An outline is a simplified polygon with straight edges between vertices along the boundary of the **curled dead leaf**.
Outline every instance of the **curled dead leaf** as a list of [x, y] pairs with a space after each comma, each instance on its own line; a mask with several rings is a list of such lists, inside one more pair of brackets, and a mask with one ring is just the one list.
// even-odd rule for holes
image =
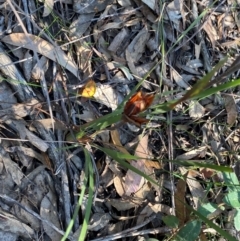
[[152, 94], [144, 93], [143, 91], [139, 91], [130, 98], [126, 104], [124, 110], [124, 114], [128, 116], [132, 116], [138, 114], [143, 111], [147, 109], [152, 103], [154, 98], [154, 95]]
[[139, 91], [130, 98], [127, 102], [124, 108], [123, 116], [123, 120], [130, 123], [137, 125], [135, 126], [140, 126], [149, 122], [150, 121], [146, 119], [141, 117], [136, 116], [136, 115], [145, 110], [152, 104], [154, 98], [154, 94], [149, 94], [142, 91]]

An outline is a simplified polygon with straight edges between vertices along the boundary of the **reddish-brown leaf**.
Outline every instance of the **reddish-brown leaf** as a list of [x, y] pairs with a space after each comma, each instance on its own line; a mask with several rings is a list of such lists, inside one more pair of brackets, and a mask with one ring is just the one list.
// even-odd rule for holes
[[145, 110], [152, 104], [154, 98], [154, 94], [149, 94], [142, 91], [139, 91], [129, 99], [125, 106], [124, 110], [124, 114], [128, 116], [128, 117], [131, 116], [136, 115]]

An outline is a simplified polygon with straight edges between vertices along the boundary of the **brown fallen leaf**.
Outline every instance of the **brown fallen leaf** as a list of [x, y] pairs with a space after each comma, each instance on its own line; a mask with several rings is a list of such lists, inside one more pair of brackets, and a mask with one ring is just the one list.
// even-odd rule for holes
[[[145, 137], [141, 137], [137, 147], [135, 151], [135, 156], [137, 156], [140, 158], [136, 161], [131, 161], [131, 165], [138, 169], [140, 171], [148, 175], [152, 174], [153, 169], [152, 169], [151, 165], [145, 164], [147, 163], [150, 156], [150, 152], [148, 148], [148, 135], [143, 136]], [[143, 185], [145, 181], [144, 177], [143, 177], [136, 173], [131, 170], [128, 170], [126, 175], [125, 178], [125, 189], [126, 195], [131, 195], [132, 193], [136, 193]]]
[[186, 179], [187, 174], [188, 173], [184, 174], [185, 178], [183, 179], [185, 180], [181, 179], [178, 180], [175, 195], [174, 197], [175, 201], [175, 206], [176, 216], [179, 220], [179, 225], [180, 227], [184, 225], [187, 220], [188, 214], [187, 216], [186, 199], [186, 189], [187, 187], [185, 177]]
[[235, 101], [233, 97], [234, 96], [228, 95], [226, 95], [225, 98], [225, 106], [227, 113], [227, 122], [231, 127], [235, 122], [236, 120], [238, 115], [237, 108]]
[[121, 152], [125, 154], [130, 154], [122, 145], [120, 141], [119, 133], [117, 129], [113, 130], [112, 129], [110, 133], [112, 141], [115, 147]]
[[136, 225], [138, 225], [142, 223], [146, 217], [150, 217], [153, 213], [157, 214], [158, 213], [163, 213], [167, 215], [171, 215], [172, 213], [172, 208], [164, 204], [154, 204], [148, 203], [142, 210], [138, 216]]
[[53, 124], [54, 124], [54, 128], [58, 130], [69, 130], [69, 129], [66, 124], [58, 120], [54, 119], [52, 120], [51, 118], [47, 118], [45, 119], [40, 119], [33, 122], [34, 123], [41, 123], [44, 127], [44, 128], [48, 129], [52, 129], [53, 128]]
[[212, 177], [216, 172], [214, 169], [206, 168], [200, 168], [200, 171], [199, 171], [203, 176], [205, 179], [208, 179]]
[[217, 41], [219, 40], [219, 36], [216, 29], [215, 28], [212, 23], [212, 22], [211, 18], [208, 18], [203, 26], [203, 28], [206, 32], [212, 44], [214, 50]]
[[125, 193], [124, 186], [124, 184], [122, 180], [119, 176], [115, 176], [113, 180], [114, 184], [115, 187], [117, 192], [119, 195], [120, 196], [122, 197]]
[[192, 199], [194, 204], [194, 209], [198, 209], [199, 205], [205, 202], [206, 202], [206, 196], [205, 191], [197, 179], [190, 175], [193, 173], [187, 171], [187, 170], [183, 167], [180, 167], [179, 169], [183, 176], [184, 174], [185, 176], [186, 172], [187, 172], [187, 176], [186, 181], [190, 191], [192, 195]]

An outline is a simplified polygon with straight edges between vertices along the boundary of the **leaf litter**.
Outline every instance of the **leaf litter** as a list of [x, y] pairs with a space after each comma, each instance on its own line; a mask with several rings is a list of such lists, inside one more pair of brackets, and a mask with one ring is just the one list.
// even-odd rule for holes
[[[84, 134], [85, 140], [93, 145], [89, 152], [94, 158], [95, 195], [92, 206], [86, 240], [110, 240], [134, 237], [156, 238], [160, 240], [182, 234], [164, 223], [164, 217], [177, 216], [179, 229], [193, 221], [187, 206], [192, 206], [194, 210], [213, 210], [212, 219], [221, 218], [221, 229], [240, 229], [224, 221], [228, 217], [234, 223], [237, 218], [231, 218], [234, 208], [218, 211], [224, 199], [223, 189], [224, 181], [219, 172], [207, 167], [208, 163], [234, 167], [234, 171], [239, 175], [239, 101], [239, 88], [218, 92], [206, 98], [179, 103], [171, 113], [163, 114], [162, 118], [151, 113], [155, 105], [171, 100], [182, 98], [185, 92], [230, 52], [231, 56], [226, 65], [220, 68], [220, 83], [228, 77], [239, 79], [239, 65], [233, 64], [238, 55], [239, 35], [238, 3], [233, 8], [224, 2], [208, 6], [195, 0], [158, 2], [152, 1], [94, 1], [55, 2], [51, 1], [37, 2], [31, 0], [27, 9], [24, 2], [19, 5], [10, 5], [7, 1], [5, 10], [12, 19], [6, 22], [5, 15], [1, 17], [0, 75], [0, 116], [1, 160], [0, 164], [1, 184], [1, 223], [0, 228], [2, 240], [13, 233], [12, 240], [32, 240], [38, 236], [45, 240], [60, 240], [71, 220], [87, 175], [84, 171], [86, 164], [83, 153], [84, 140], [71, 148], [64, 137], [78, 127], [116, 110], [123, 100], [143, 78], [141, 90], [155, 96], [153, 105], [146, 110], [149, 125], [133, 127], [120, 122], [101, 132]], [[83, 218], [87, 211], [88, 191], [86, 190], [82, 206], [68, 239], [75, 240], [82, 230]], [[130, 165], [146, 175], [145, 177], [118, 163], [117, 153], [137, 156], [136, 160], [127, 160]], [[94, 148], [96, 143], [116, 151], [115, 159]], [[205, 226], [200, 236], [206, 239], [206, 235], [217, 235]], [[178, 160], [197, 163], [194, 168], [177, 164]], [[143, 117], [132, 119], [133, 126]], [[239, 240], [237, 231], [230, 234]], [[197, 166], [202, 163], [207, 164], [205, 168]], [[214, 78], [212, 84], [219, 85]], [[88, 134], [94, 135], [88, 139]]]

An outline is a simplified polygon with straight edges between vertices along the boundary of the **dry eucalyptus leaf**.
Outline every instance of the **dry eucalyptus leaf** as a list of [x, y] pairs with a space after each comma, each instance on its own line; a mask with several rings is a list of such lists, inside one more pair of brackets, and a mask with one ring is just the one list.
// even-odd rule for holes
[[144, 3], [150, 8], [155, 11], [156, 5], [156, 1], [154, 0], [142, 0], [143, 4]]
[[123, 196], [125, 192], [124, 188], [124, 184], [122, 178], [118, 177], [120, 176], [115, 176], [113, 180], [114, 184], [114, 186], [119, 196], [121, 197]]
[[25, 49], [19, 48], [13, 45], [5, 43], [5, 44], [8, 48], [9, 49], [11, 50], [11, 54], [12, 54], [20, 60], [25, 60], [25, 59], [27, 60], [23, 62], [28, 62], [25, 55], [26, 53], [25, 54]]
[[13, 181], [18, 185], [20, 185], [23, 177], [24, 177], [23, 173], [22, 172], [18, 165], [16, 163], [12, 161], [8, 153], [1, 147], [0, 150], [1, 157], [1, 161], [2, 161], [6, 170], [11, 176]]
[[127, 48], [127, 50], [131, 56], [135, 63], [141, 58], [142, 54], [145, 50], [146, 46], [146, 42], [147, 43], [150, 36], [150, 34], [147, 28], [145, 26], [144, 28], [140, 30], [140, 31], [132, 41]]
[[26, 61], [24, 61], [22, 67], [23, 65], [23, 69], [24, 75], [27, 81], [29, 81], [31, 77], [31, 73], [33, 66], [33, 55], [29, 52], [31, 51], [27, 50], [24, 56], [24, 59], [26, 59]]
[[[35, 151], [31, 148], [27, 148], [22, 146], [12, 146], [8, 148], [7, 147], [7, 151], [12, 153], [15, 152], [17, 153], [26, 155], [26, 156], [34, 158], [41, 162], [41, 163], [45, 165], [46, 160], [45, 159], [44, 155], [39, 153]], [[25, 166], [24, 163], [23, 165]]]
[[128, 49], [126, 49], [125, 54], [128, 66], [132, 74], [136, 75], [137, 77], [138, 75], [138, 73], [134, 64], [134, 60], [132, 56], [131, 55], [131, 54]]
[[102, 131], [98, 133], [98, 137], [102, 140], [103, 143], [109, 143], [110, 139], [110, 133], [109, 132], [111, 131], [107, 130], [102, 130]]
[[33, 91], [26, 81], [23, 77], [21, 73], [11, 59], [8, 54], [8, 52], [0, 42], [0, 72], [9, 78], [9, 83], [13, 89], [13, 90], [17, 92], [17, 97], [23, 102], [33, 98], [35, 95]]
[[195, 149], [185, 153], [176, 157], [177, 160], [190, 160], [195, 157], [199, 155], [203, 152], [205, 152], [205, 151], [207, 147], [206, 146], [202, 146], [198, 148], [195, 148]]
[[[102, 36], [104, 35], [101, 35], [99, 36], [99, 30], [96, 30], [95, 28], [94, 35], [94, 36], [97, 42], [97, 49], [94, 49], [94, 52], [101, 58], [107, 62], [110, 62], [111, 58], [111, 56], [110, 51], [108, 51], [106, 43], [108, 41]], [[98, 35], [99, 37], [97, 38]]]
[[[15, 198], [15, 193], [13, 191], [16, 186], [16, 184], [13, 179], [11, 174], [7, 169], [6, 171], [5, 165], [3, 159], [5, 158], [3, 154], [3, 153], [0, 153], [1, 154], [0, 163], [0, 176], [1, 180], [4, 180], [4, 188], [2, 188], [1, 193], [1, 194], [5, 194], [12, 197], [12, 194]], [[2, 151], [0, 147], [1, 152], [2, 152]]]
[[[134, 0], [134, 2], [138, 5], [136, 6], [141, 7], [141, 12], [145, 18], [145, 19], [149, 20], [152, 24], [155, 24], [157, 20], [157, 16], [154, 14], [152, 10], [148, 8], [143, 5], [141, 0]], [[159, 15], [160, 13], [158, 12], [158, 8], [159, 7], [155, 8], [155, 11], [157, 11]], [[141, 20], [137, 21], [139, 22], [142, 21], [142, 17]]]
[[39, 60], [33, 68], [31, 73], [31, 77], [35, 80], [41, 80], [45, 74], [49, 66], [49, 62], [47, 58], [45, 56], [41, 56], [40, 60]]
[[215, 173], [216, 175], [216, 170], [209, 168], [199, 168], [199, 171], [205, 179], [210, 179]]
[[112, 23], [108, 23], [104, 25], [102, 25], [99, 29], [100, 32], [105, 31], [109, 29], [119, 29], [123, 27], [123, 23], [121, 22], [110, 22]]
[[54, 4], [54, 0], [45, 0], [44, 3], [44, 8], [43, 17], [46, 17], [52, 12]]
[[90, 0], [92, 1], [84, 0], [77, 0], [73, 2], [73, 8], [75, 12], [80, 14], [95, 13], [99, 12], [105, 9], [106, 9], [107, 5], [110, 5], [112, 2], [112, 0]]
[[202, 43], [201, 42], [198, 44], [195, 43], [195, 49], [194, 47], [195, 51], [195, 58], [198, 59], [199, 59], [201, 51], [201, 47]]
[[75, 114], [75, 117], [81, 119], [79, 120], [83, 120], [87, 122], [93, 121], [96, 117], [92, 111], [86, 109], [85, 111], [84, 109], [82, 114]]
[[174, 23], [178, 25], [179, 23], [179, 19], [181, 19], [182, 18], [179, 6], [175, 5], [175, 2], [173, 1], [169, 3], [166, 8], [167, 14], [164, 15], [164, 18], [167, 19], [168, 19]]
[[176, 64], [177, 67], [191, 74], [200, 75], [202, 74], [198, 71], [188, 66], [180, 64], [178, 61]]
[[189, 113], [190, 117], [195, 119], [196, 118], [200, 118], [204, 115], [205, 111], [205, 108], [197, 101], [190, 101], [189, 106]]
[[[13, 92], [9, 85], [5, 81], [1, 82], [0, 80], [0, 103], [1, 107], [0, 112], [0, 117], [3, 117], [4, 115], [8, 115], [8, 109], [10, 109], [17, 104], [18, 106], [16, 97], [15, 97]], [[17, 111], [18, 108], [14, 108], [16, 109], [14, 110], [9, 110], [11, 116], [11, 113], [15, 113], [15, 111]], [[7, 102], [5, 101], [8, 100]], [[17, 113], [16, 116], [18, 115]]]
[[131, 200], [115, 199], [111, 199], [107, 200], [107, 203], [114, 207], [119, 211], [124, 211], [128, 210], [137, 206], [134, 202], [131, 202]]
[[120, 47], [122, 43], [123, 40], [126, 39], [126, 38], [129, 34], [129, 30], [126, 28], [122, 28], [120, 32], [116, 35], [111, 43], [108, 48], [108, 50], [114, 52], [112, 53], [116, 53]]
[[215, 27], [213, 26], [211, 18], [207, 18], [209, 19], [206, 19], [204, 24], [203, 27], [203, 28], [206, 32], [212, 44], [214, 50], [217, 41], [219, 38], [219, 36], [217, 32]]
[[[188, 172], [188, 174], [186, 180], [187, 183], [193, 198], [194, 205], [194, 209], [198, 209], [198, 208], [200, 204], [205, 202], [204, 197], [207, 198], [206, 193], [202, 186], [198, 180], [196, 180], [196, 178], [191, 175], [191, 172]], [[184, 167], [180, 167], [180, 170], [183, 175], [186, 173], [186, 169]]]
[[[154, 66], [155, 64], [155, 62], [150, 62], [143, 64], [136, 67], [136, 69], [138, 72], [138, 76], [143, 78]], [[146, 84], [145, 81], [144, 83]], [[146, 88], [145, 85], [144, 87]]]
[[113, 173], [108, 167], [108, 165], [105, 165], [105, 167], [99, 179], [99, 184], [105, 188], [109, 186], [113, 183]]
[[29, 34], [27, 35], [23, 33], [13, 33], [9, 35], [8, 35], [1, 39], [4, 42], [9, 43], [15, 46], [23, 47], [31, 50], [36, 51], [41, 54], [55, 62], [56, 62], [68, 70], [77, 77], [78, 77], [78, 69], [75, 63], [61, 50], [59, 46], [55, 46], [51, 44], [45, 40], [37, 36]]
[[[92, 68], [92, 58], [93, 52], [91, 46], [89, 46], [89, 43], [83, 39], [84, 40], [80, 40], [74, 43], [75, 44], [76, 52], [76, 53], [81, 60], [79, 64], [79, 68], [83, 71], [83, 79], [88, 79], [90, 75], [91, 77], [93, 73]], [[76, 33], [79, 35], [79, 32]]]
[[142, 200], [150, 199], [150, 196], [154, 196], [153, 192], [152, 194], [151, 191], [152, 193], [151, 184], [148, 182], [146, 182], [134, 195], [134, 197], [139, 199]]
[[131, 6], [131, 1], [129, 0], [117, 0], [118, 4], [122, 6], [122, 7], [126, 7]]
[[110, 214], [109, 213], [103, 214], [105, 213], [94, 213], [90, 220], [88, 227], [88, 230], [94, 231], [98, 231], [103, 228], [107, 225], [109, 224], [109, 222], [112, 218]]
[[172, 208], [169, 207], [169, 206], [162, 204], [153, 204], [149, 203], [148, 205], [144, 207], [140, 214], [138, 215], [137, 224], [135, 225], [138, 225], [142, 223], [146, 217], [150, 217], [153, 213], [163, 213], [169, 215], [173, 214], [172, 213]]
[[[23, 223], [24, 222], [18, 220], [12, 215], [3, 211], [1, 211], [0, 214], [1, 221], [0, 230], [5, 233], [8, 232], [9, 232], [18, 236], [24, 237], [23, 238], [23, 240], [34, 240], [36, 236], [35, 230], [34, 230], [27, 225]], [[4, 240], [3, 238], [1, 235], [1, 239]], [[13, 238], [11, 241], [14, 240]]]
[[111, 85], [107, 84], [103, 85], [98, 85], [96, 91], [95, 95], [94, 93], [94, 98], [96, 101], [109, 107], [113, 109], [111, 110], [115, 110], [119, 104], [118, 95], [116, 91]]
[[[148, 141], [148, 135], [143, 136], [145, 137], [141, 137], [138, 145], [135, 151], [135, 156], [139, 156], [139, 160], [135, 161], [131, 161], [131, 165], [138, 169], [140, 171], [144, 173], [145, 173], [149, 170], [146, 167], [145, 162], [147, 161], [144, 159], [149, 158]], [[135, 172], [129, 169], [126, 174], [125, 179], [125, 194], [129, 196], [130, 195], [133, 193], [136, 193], [143, 185], [145, 181], [144, 177], [141, 176]]]
[[236, 107], [235, 99], [230, 95], [226, 95], [225, 98], [225, 106], [227, 113], [227, 122], [231, 127], [234, 124], [238, 116], [237, 105]]
[[43, 152], [46, 152], [49, 147], [49, 145], [44, 141], [36, 135], [30, 131], [26, 128], [25, 123], [24, 121], [16, 120], [12, 120], [10, 119], [4, 122], [10, 125], [14, 125], [14, 126], [18, 132], [21, 139], [27, 139], [32, 144], [36, 147]]
[[[24, 223], [29, 224], [29, 226], [33, 228], [36, 231], [40, 231], [41, 227], [41, 222], [34, 216], [28, 212], [21, 208], [17, 205], [15, 206], [14, 207], [14, 211], [13, 211], [17, 217], [21, 217], [24, 222]], [[30, 197], [25, 195], [26, 196], [23, 196], [21, 201], [20, 202], [22, 206], [27, 208], [32, 211], [35, 211], [36, 206], [34, 207], [33, 203], [28, 200], [32, 200], [31, 199]]]
[[185, 89], [189, 88], [189, 84], [185, 82], [183, 78], [175, 69], [171, 69], [174, 81], [175, 81], [178, 86], [183, 88]]
[[47, 129], [52, 129], [53, 127], [53, 123], [54, 125], [54, 129], [61, 130], [67, 130], [69, 129], [66, 124], [62, 122], [55, 119], [47, 118], [49, 119], [40, 119], [33, 122], [33, 123], [38, 122], [36, 123], [41, 123], [44, 128]]
[[[0, 110], [0, 117], [8, 116], [9, 118], [20, 119], [23, 117], [25, 117], [33, 113], [34, 109], [40, 105], [38, 101], [35, 99], [33, 99], [29, 101], [22, 104], [17, 103], [11, 105], [11, 102], [10, 104], [5, 102], [6, 103], [0, 103], [1, 107], [7, 106], [6, 105], [7, 103], [9, 107], [5, 109]], [[13, 96], [9, 95], [9, 101], [12, 102], [13, 102], [14, 98]], [[0, 94], [0, 96], [1, 96], [4, 97], [5, 96], [4, 92], [3, 94]], [[1, 92], [1, 88], [0, 86], [0, 90]], [[2, 98], [0, 97], [0, 101]], [[4, 101], [3, 99], [2, 101]]]
[[[55, 194], [50, 190], [47, 194], [43, 199], [41, 203], [40, 213], [42, 218], [46, 219], [57, 227], [60, 228], [60, 223], [58, 218], [57, 207], [57, 198]], [[50, 226], [44, 222], [42, 224], [45, 231], [52, 241], [57, 241], [61, 240], [61, 237], [63, 237]]]
[[126, 154], [130, 154], [126, 149], [126, 148], [122, 146], [122, 144], [120, 140], [119, 131], [116, 129], [112, 130], [111, 129], [110, 133], [112, 141], [115, 147], [121, 152]]
[[187, 216], [186, 199], [186, 193], [187, 185], [185, 180], [183, 179], [179, 179], [177, 183], [176, 190], [174, 197], [175, 203], [175, 210], [176, 216], [179, 220], [179, 225], [183, 226], [182, 225], [187, 221], [188, 214]]
[[[36, 207], [40, 207], [41, 202], [44, 196], [45, 196], [49, 189], [49, 185], [47, 185], [47, 181], [48, 173], [44, 166], [42, 165], [40, 166], [39, 166], [33, 170], [22, 180], [21, 187], [22, 190], [26, 190], [27, 199], [30, 200], [31, 200], [31, 204], [32, 204]], [[28, 188], [30, 184], [34, 184], [30, 187], [32, 188]]]
[[79, 15], [78, 19], [72, 22], [69, 28], [70, 33], [70, 37], [74, 40], [75, 39], [81, 38], [82, 36], [86, 31], [90, 25], [91, 24], [91, 20], [94, 18], [95, 14], [96, 13], [90, 13], [88, 14], [83, 14]]

